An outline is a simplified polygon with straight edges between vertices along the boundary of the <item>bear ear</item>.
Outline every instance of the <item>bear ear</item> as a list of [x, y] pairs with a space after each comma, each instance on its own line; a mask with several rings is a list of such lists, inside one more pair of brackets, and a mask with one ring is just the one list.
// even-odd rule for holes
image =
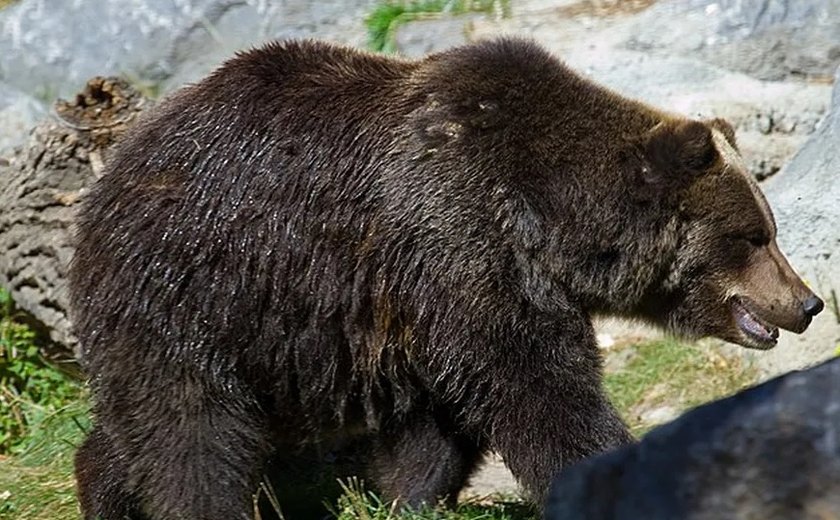
[[635, 153], [629, 155], [635, 159], [625, 164], [625, 171], [630, 174], [629, 187], [636, 200], [643, 201], [661, 199], [669, 194], [675, 194], [689, 185], [698, 177], [713, 166], [719, 155], [715, 145], [711, 128], [705, 124], [697, 121], [684, 120], [680, 121], [665, 121], [658, 124], [636, 141]]
[[711, 167], [718, 157], [711, 128], [702, 122], [692, 121], [662, 122], [649, 131], [644, 144], [644, 154], [654, 168], [658, 169], [663, 175], [672, 176], [683, 176], [702, 173]]

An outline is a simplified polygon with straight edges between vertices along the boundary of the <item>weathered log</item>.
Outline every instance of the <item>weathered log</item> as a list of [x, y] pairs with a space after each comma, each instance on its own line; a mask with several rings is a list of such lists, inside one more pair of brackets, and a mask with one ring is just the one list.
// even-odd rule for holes
[[26, 146], [16, 150], [11, 157], [0, 161], [0, 284], [10, 292], [17, 306], [32, 318], [61, 350], [75, 351], [76, 343], [69, 320], [66, 272], [73, 253], [73, 235], [72, 224], [77, 204], [87, 188], [102, 172], [110, 148], [134, 121], [139, 113], [152, 103], [123, 80], [97, 77], [88, 81], [83, 91], [70, 101], [57, 101], [53, 115], [34, 128]]

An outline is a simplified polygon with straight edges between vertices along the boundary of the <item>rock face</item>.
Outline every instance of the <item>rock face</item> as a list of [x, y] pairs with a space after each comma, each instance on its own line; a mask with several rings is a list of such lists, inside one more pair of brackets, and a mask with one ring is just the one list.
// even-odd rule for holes
[[669, 0], [656, 4], [639, 17], [632, 35], [627, 41], [628, 47], [639, 50], [698, 56], [717, 66], [745, 73], [760, 79], [779, 80], [791, 77], [828, 78], [840, 63], [840, 0], [805, 1], [801, 0]]
[[74, 207], [87, 186], [93, 182], [101, 172], [108, 148], [125, 131], [148, 101], [121, 80], [94, 78], [74, 100], [56, 104], [56, 120], [45, 121], [35, 128], [26, 147], [17, 151], [6, 166], [0, 162], [0, 208], [0, 252], [0, 285], [8, 289], [17, 305], [43, 325], [53, 341], [71, 348], [77, 343], [70, 330], [66, 281], [66, 270], [73, 252], [71, 223], [74, 215]]
[[800, 336], [783, 335], [779, 344], [774, 350], [755, 357], [757, 363], [768, 373], [777, 373], [794, 368], [799, 368], [830, 357], [840, 342], [840, 311], [838, 307], [840, 295], [840, 196], [840, 89], [840, 68], [837, 69], [830, 111], [817, 130], [784, 169], [765, 186], [765, 191], [771, 204], [775, 209], [780, 245], [803, 276], [827, 302], [826, 311], [817, 318], [806, 333]]
[[[782, 66], [789, 50], [799, 42], [802, 17], [814, 11], [813, 27], [840, 25], [840, 10], [822, 12], [822, 3], [815, 1], [767, 1], [769, 12], [775, 13], [777, 4], [791, 4], [789, 11], [802, 15], [776, 18], [759, 15], [761, 1], [670, 0], [666, 1], [638, 0], [631, 1], [521, 0], [512, 4], [513, 16], [505, 20], [477, 19], [471, 33], [472, 38], [491, 37], [501, 32], [532, 37], [549, 48], [576, 69], [624, 94], [691, 117], [724, 117], [736, 127], [740, 146], [750, 171], [760, 179], [773, 175], [789, 160], [814, 129], [825, 112], [830, 94], [824, 75], [812, 75], [821, 81], [806, 81]], [[718, 47], [705, 47], [723, 38], [702, 37], [702, 48], [692, 43], [696, 37], [724, 27], [751, 27], [748, 16], [753, 16], [783, 32], [787, 40], [771, 48], [762, 47], [761, 32], [730, 28], [729, 42], [737, 32], [739, 44], [765, 50], [759, 63], [791, 81], [772, 82], [750, 75], [751, 69], [728, 66], [723, 57], [733, 53]], [[825, 31], [824, 36], [840, 46], [840, 32]], [[812, 48], [815, 53], [824, 52], [827, 46]], [[710, 25], [710, 20], [730, 20]], [[748, 21], [733, 22], [739, 16]]]
[[396, 45], [402, 55], [418, 58], [431, 53], [439, 52], [448, 48], [464, 44], [469, 41], [468, 35], [473, 22], [485, 16], [480, 14], [471, 13], [452, 16], [445, 16], [435, 19], [414, 21], [398, 28], [395, 35]]
[[707, 520], [759, 518], [769, 520], [840, 518], [840, 365], [839, 358], [804, 372], [794, 372], [728, 398], [700, 407], [651, 432], [638, 443], [585, 461], [564, 471], [555, 481], [545, 515], [546, 520]]
[[166, 91], [198, 78], [239, 49], [260, 43], [270, 38], [319, 37], [360, 45], [364, 43], [364, 14], [374, 0], [353, 0], [338, 2], [267, 2], [263, 0], [159, 0], [56, 2], [52, 0], [24, 0], [0, 11], [0, 79], [19, 89], [46, 99], [72, 95], [90, 76], [118, 74]]

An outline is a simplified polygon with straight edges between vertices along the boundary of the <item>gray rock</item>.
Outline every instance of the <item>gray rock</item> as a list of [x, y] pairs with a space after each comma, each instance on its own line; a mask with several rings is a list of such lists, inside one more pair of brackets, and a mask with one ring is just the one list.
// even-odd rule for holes
[[21, 91], [0, 83], [0, 156], [7, 154], [15, 147], [24, 143], [31, 128], [35, 126], [36, 122], [45, 115], [45, 109], [39, 101]]
[[258, 44], [272, 38], [319, 37], [357, 44], [364, 43], [364, 13], [375, 0], [350, 0], [346, 2], [268, 2], [262, 0], [159, 0], [56, 2], [49, 0], [23, 0], [0, 11], [0, 80], [46, 100], [73, 94], [87, 78], [96, 75], [123, 75], [139, 83], [168, 90], [200, 77], [236, 50]]
[[73, 253], [72, 223], [76, 205], [87, 187], [97, 178], [108, 156], [109, 148], [134, 120], [147, 101], [121, 80], [94, 78], [73, 101], [57, 104], [55, 117], [40, 124], [34, 129], [26, 147], [16, 151], [9, 163], [0, 163], [0, 249], [0, 285], [9, 290], [17, 306], [28, 313], [49, 335], [53, 341], [67, 349], [73, 349], [76, 344], [68, 317], [67, 268]]
[[804, 372], [795, 372], [722, 400], [698, 408], [651, 432], [638, 443], [582, 462], [563, 471], [555, 481], [546, 509], [545, 520], [684, 520], [761, 519], [771, 520], [839, 518], [840, 512], [840, 358]]
[[793, 76], [817, 78], [830, 77], [840, 62], [840, 0], [805, 1], [801, 0], [670, 0], [658, 3], [639, 16], [627, 44], [632, 49], [700, 56], [707, 61], [721, 67], [743, 72], [761, 79], [778, 80]]
[[826, 311], [816, 318], [807, 332], [801, 336], [783, 335], [775, 350], [755, 356], [755, 362], [765, 371], [771, 374], [808, 365], [830, 357], [840, 341], [840, 311], [837, 299], [840, 294], [840, 182], [840, 68], [838, 68], [830, 111], [815, 132], [785, 168], [765, 185], [765, 192], [775, 212], [779, 230], [779, 243], [794, 265], [812, 286], [827, 302]]
[[797, 151], [807, 140], [807, 135], [797, 133], [791, 134], [767, 133], [737, 128], [737, 143], [749, 171], [759, 180], [764, 180], [776, 174], [794, 156]]
[[664, 405], [644, 410], [639, 413], [639, 418], [642, 423], [646, 425], [658, 425], [672, 420], [679, 415], [679, 411], [672, 405]]

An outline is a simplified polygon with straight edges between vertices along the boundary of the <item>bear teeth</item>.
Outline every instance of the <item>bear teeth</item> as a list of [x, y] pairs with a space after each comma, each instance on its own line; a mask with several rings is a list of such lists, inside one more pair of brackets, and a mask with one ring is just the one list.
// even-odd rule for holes
[[775, 343], [779, 335], [778, 328], [768, 326], [761, 322], [759, 318], [751, 312], [739, 301], [735, 301], [734, 306], [736, 321], [740, 329], [748, 335], [762, 342], [771, 343]]

